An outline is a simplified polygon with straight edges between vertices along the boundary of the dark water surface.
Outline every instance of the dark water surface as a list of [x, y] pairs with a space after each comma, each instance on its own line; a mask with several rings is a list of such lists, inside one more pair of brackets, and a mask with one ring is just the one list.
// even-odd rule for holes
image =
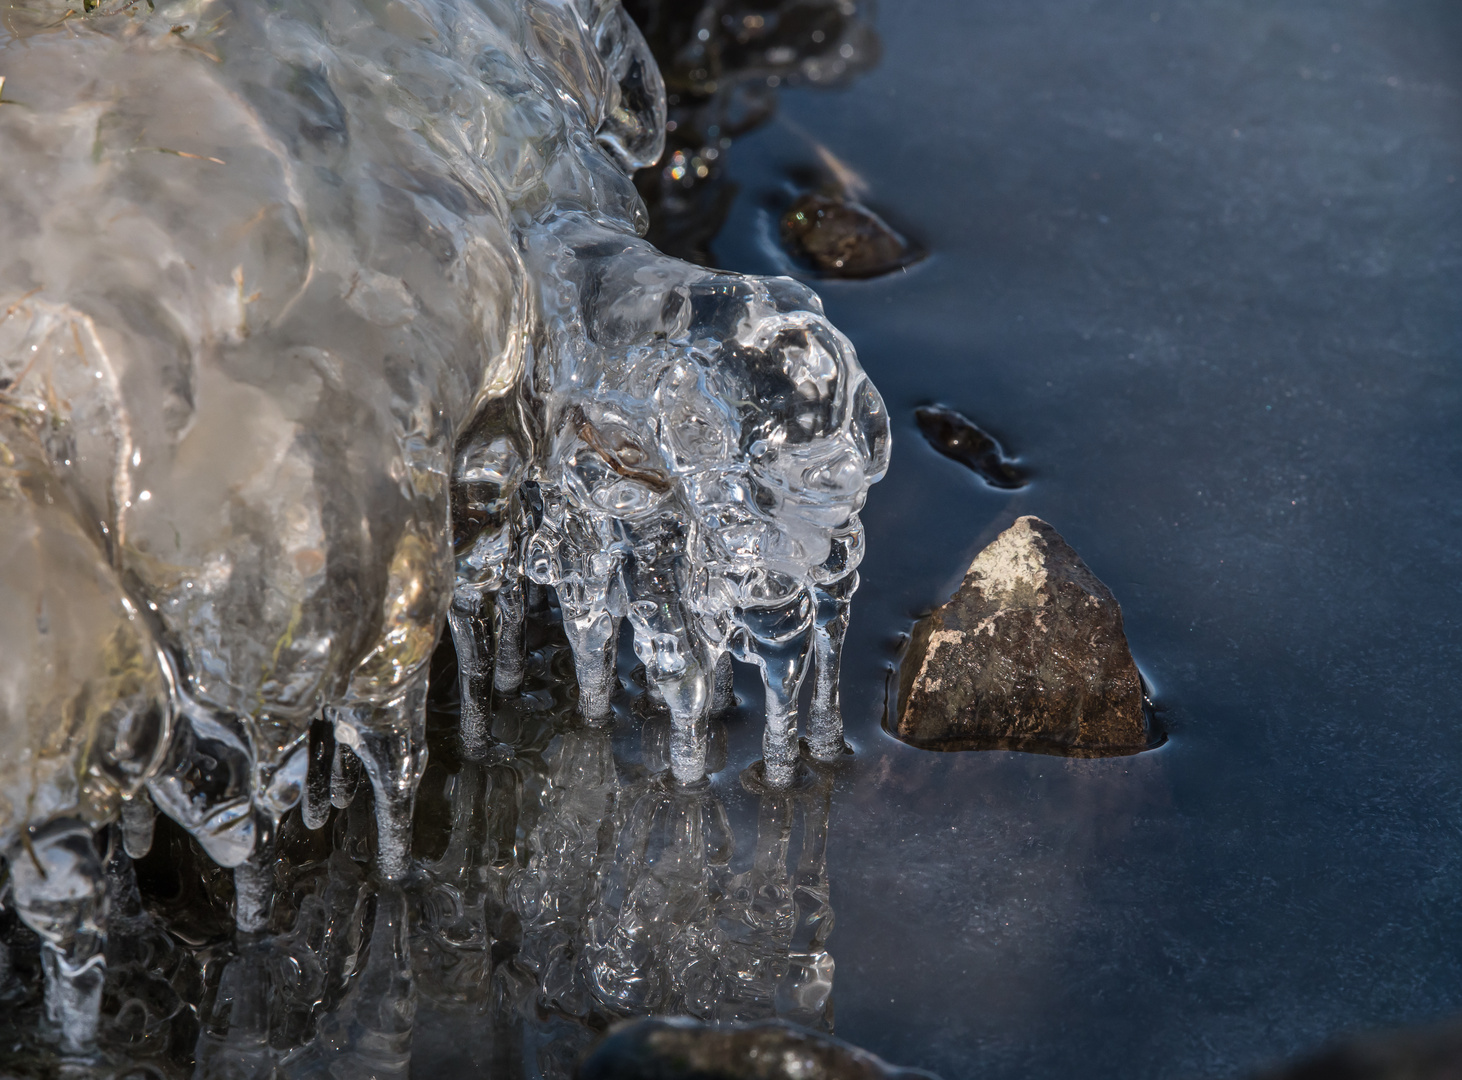
[[[285, 819], [272, 936], [234, 935], [230, 880], [166, 822], [146, 860], [113, 862], [118, 908], [109, 950], [108, 1053], [148, 1060], [127, 1077], [358, 1076], [564, 1080], [596, 1036], [623, 1014], [679, 1010], [718, 1020], [788, 1016], [949, 1080], [1168, 1080], [1238, 1076], [1347, 1032], [1462, 1013], [1462, 746], [1462, 539], [1462, 7], [1438, 1], [1138, 4], [1118, 0], [882, 0], [883, 62], [840, 91], [786, 90], [778, 116], [731, 147], [725, 179], [740, 190], [712, 250], [721, 266], [762, 273], [792, 271], [777, 246], [779, 212], [829, 160], [863, 180], [862, 198], [930, 254], [904, 271], [870, 281], [818, 283], [832, 319], [852, 337], [896, 420], [894, 466], [867, 504], [868, 552], [848, 643], [842, 695], [855, 754], [788, 793], [742, 780], [760, 750], [759, 696], [744, 677], [739, 714], [711, 725], [716, 774], [705, 787], [665, 780], [668, 721], [632, 681], [611, 730], [575, 719], [570, 657], [545, 603], [534, 612], [527, 692], [497, 703], [491, 752], [470, 762], [456, 743], [456, 678], [445, 646], [434, 677], [431, 760], [418, 803], [413, 881], [379, 891], [369, 880], [371, 816], [366, 793], [317, 833]], [[885, 693], [902, 634], [950, 592], [976, 552], [1024, 512], [1052, 522], [1121, 600], [1133, 649], [1159, 704], [1168, 742], [1135, 758], [1080, 760], [999, 752], [936, 754], [907, 747], [884, 734]], [[0, 933], [19, 978], [0, 983], [0, 1073], [81, 1076], [39, 1038], [39, 944], [6, 915]], [[945, 404], [992, 434], [1032, 482], [1000, 492], [923, 440], [915, 408]]]
[[[777, 271], [775, 202], [789, 172], [815, 163], [810, 134], [870, 183], [869, 202], [933, 250], [929, 260], [889, 279], [819, 285], [833, 320], [851, 336], [896, 419], [894, 467], [868, 502], [869, 540], [842, 691], [856, 755], [834, 794], [829, 844], [837, 1033], [893, 1060], [957, 1078], [1229, 1077], [1351, 1029], [1423, 1021], [1462, 1009], [1461, 880], [1462, 558], [1462, 8], [1441, 2], [1133, 3], [1126, 0], [883, 0], [877, 23], [887, 52], [878, 68], [841, 92], [784, 94], [780, 119], [736, 144], [728, 168], [743, 190], [714, 252], [734, 270]], [[897, 744], [880, 730], [887, 665], [912, 618], [943, 600], [975, 552], [1021, 512], [1051, 521], [1120, 599], [1134, 652], [1165, 710], [1169, 742], [1137, 758], [1087, 762], [1001, 753], [934, 755]], [[912, 411], [930, 400], [956, 407], [996, 435], [1036, 477], [1024, 492], [996, 492], [922, 442]]]

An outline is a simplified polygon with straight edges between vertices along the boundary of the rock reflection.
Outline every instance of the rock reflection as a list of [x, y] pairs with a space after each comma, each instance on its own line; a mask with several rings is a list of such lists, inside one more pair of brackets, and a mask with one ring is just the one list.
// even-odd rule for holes
[[[457, 680], [449, 648], [435, 666], [428, 733], [430, 756], [414, 820], [413, 873], [405, 883], [383, 883], [373, 869], [375, 839], [371, 785], [359, 783], [344, 807], [317, 798], [306, 803], [316, 830], [297, 809], [281, 821], [266, 930], [253, 934], [235, 930], [235, 882], [171, 821], [159, 818], [153, 850], [136, 862], [126, 854], [120, 824], [106, 832], [107, 896], [111, 917], [99, 1051], [64, 1065], [79, 1075], [245, 1080], [281, 1077], [409, 1075], [417, 1010], [428, 1006], [435, 1023], [462, 1027], [492, 1077], [570, 1078], [583, 1053], [615, 1019], [642, 1014], [683, 1014], [714, 1022], [780, 1018], [831, 1030], [833, 962], [825, 944], [833, 925], [826, 860], [832, 771], [804, 760], [791, 788], [762, 785], [755, 771], [684, 785], [669, 774], [670, 714], [631, 678], [616, 699], [616, 719], [596, 726], [578, 716], [567, 644], [539, 602], [521, 694], [496, 702], [487, 738], [462, 741], [457, 722]], [[0, 1053], [11, 1047], [7, 1075], [53, 1076], [59, 1061], [44, 1036], [39, 939], [11, 915], [0, 921], [6, 963], [0, 966]], [[724, 716], [711, 721], [710, 766], [725, 770], [727, 733]]]

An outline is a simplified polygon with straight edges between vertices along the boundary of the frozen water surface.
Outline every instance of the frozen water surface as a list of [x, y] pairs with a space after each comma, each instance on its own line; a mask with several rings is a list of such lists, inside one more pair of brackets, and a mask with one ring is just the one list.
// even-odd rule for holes
[[[865, 510], [869, 550], [846, 653], [843, 695], [857, 755], [835, 794], [829, 844], [838, 1033], [889, 1059], [955, 1076], [1022, 1078], [1234, 1076], [1347, 1030], [1425, 1020], [1462, 1009], [1462, 951], [1456, 939], [1462, 753], [1458, 745], [1462, 370], [1459, 364], [1462, 149], [1462, 22], [1450, 4], [886, 3], [880, 5], [881, 65], [838, 95], [783, 95], [783, 112], [868, 181], [867, 201], [935, 250], [928, 262], [874, 283], [819, 283], [830, 316], [851, 338], [889, 404], [899, 453]], [[1000, 754], [924, 756], [880, 734], [883, 673], [896, 633], [947, 596], [976, 550], [1023, 512], [1053, 522], [1120, 599], [1133, 652], [1165, 709], [1168, 744], [1140, 757], [1098, 763]], [[721, 264], [752, 271], [775, 265], [776, 215], [788, 171], [815, 162], [799, 132], [774, 124], [737, 143], [730, 165], [744, 192], [715, 248]], [[996, 435], [1035, 477], [1020, 494], [997, 494], [919, 439], [912, 411], [931, 400], [956, 408]]]
[[[134, 799], [95, 867], [64, 824], [34, 835], [35, 861], [107, 883], [108, 961], [100, 1044], [153, 1062], [200, 1061], [200, 1073], [316, 1073], [341, 1054], [361, 1074], [560, 1076], [606, 1020], [631, 1011], [681, 1011], [708, 1018], [789, 1016], [944, 1077], [1231, 1077], [1356, 1027], [1429, 1020], [1462, 1007], [1462, 959], [1450, 933], [1462, 872], [1457, 859], [1458, 535], [1458, 285], [1462, 20], [1443, 4], [1159, 5], [884, 1], [881, 65], [838, 94], [783, 94], [784, 117], [737, 142], [725, 168], [741, 190], [712, 249], [718, 266], [763, 275], [791, 269], [774, 248], [778, 210], [829, 154], [864, 180], [866, 201], [932, 251], [906, 274], [817, 288], [887, 400], [900, 452], [862, 513], [868, 552], [845, 648], [842, 699], [852, 754], [831, 770], [803, 761], [786, 787], [767, 783], [761, 680], [743, 663], [737, 712], [700, 714], [718, 660], [666, 613], [655, 552], [680, 542], [634, 523], [702, 482], [681, 479], [675, 445], [647, 445], [648, 391], [596, 396], [552, 379], [542, 398], [569, 453], [539, 456], [541, 429], [475, 411], [485, 437], [436, 454], [477, 534], [459, 537], [453, 625], [469, 704], [500, 682], [490, 708], [468, 716], [447, 654], [439, 660], [408, 879], [377, 888], [373, 780], [310, 709], [285, 724], [311, 765], [304, 779], [180, 775], [219, 796], [224, 837], [242, 796], [282, 805], [296, 783], [317, 832], [289, 812], [272, 842], [284, 856], [264, 939], [235, 934], [234, 883], [165, 819], [135, 873], [116, 848], [141, 849], [149, 814]], [[999, 753], [933, 755], [897, 744], [881, 731], [886, 669], [911, 618], [944, 599], [976, 550], [1023, 512], [1052, 521], [1119, 598], [1133, 649], [1163, 708], [1168, 743], [1136, 758], [1087, 762]], [[662, 320], [714, 318], [715, 278], [644, 252], [631, 230], [577, 205], [520, 247], [525, 274], [595, 292], [627, 251], [653, 270], [614, 325], [652, 330], [640, 356], [667, 398], [706, 393], [700, 375], [661, 361]], [[31, 1047], [25, 1025], [92, 992], [98, 893], [58, 889], [23, 869], [33, 931], [5, 916], [8, 1047]], [[913, 409], [933, 401], [955, 408], [991, 432], [1034, 478], [1020, 492], [997, 492], [923, 443]], [[59, 533], [48, 557], [86, 575], [75, 597], [123, 645], [139, 633], [118, 592], [133, 582]], [[142, 741], [67, 797], [100, 821], [158, 750]], [[119, 710], [84, 718], [82, 739], [148, 713], [171, 673], [138, 661]], [[137, 168], [206, 167], [214, 151], [123, 134]], [[306, 66], [285, 92], [329, 150], [332, 107]], [[253, 296], [213, 238], [219, 279], [198, 309], [222, 320]], [[534, 459], [567, 464], [562, 499], [502, 495]], [[780, 326], [811, 303], [781, 286], [732, 298]], [[372, 326], [404, 314], [401, 292], [372, 277], [354, 295]], [[185, 718], [221, 760], [238, 737], [196, 695]], [[372, 712], [392, 700], [350, 700], [334, 726], [371, 756]], [[601, 309], [549, 297], [561, 333], [593, 337]], [[837, 634], [835, 596], [811, 606], [769, 604], [812, 641], [812, 610]], [[521, 588], [497, 580], [513, 542], [545, 556]], [[599, 611], [628, 617], [619, 688], [602, 676], [615, 653]], [[713, 774], [704, 785], [667, 776], [686, 739]], [[34, 486], [4, 490], [30, 521], [50, 518]], [[414, 656], [410, 603], [382, 657]], [[745, 644], [739, 655], [770, 670], [802, 656]], [[686, 550], [736, 584], [735, 552]], [[602, 333], [589, 367], [634, 346]], [[312, 561], [264, 545], [307, 583]], [[32, 299], [39, 333], [66, 314]], [[730, 364], [755, 361], [754, 339], [731, 348]], [[684, 432], [717, 447], [716, 423]], [[378, 739], [379, 760], [416, 764]], [[811, 335], [835, 359], [843, 339]], [[12, 76], [0, 102], [25, 100]]]

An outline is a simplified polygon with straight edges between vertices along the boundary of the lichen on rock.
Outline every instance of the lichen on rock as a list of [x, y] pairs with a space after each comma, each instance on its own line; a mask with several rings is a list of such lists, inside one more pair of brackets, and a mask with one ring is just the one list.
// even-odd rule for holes
[[897, 735], [907, 743], [938, 750], [1007, 749], [1092, 757], [1137, 753], [1150, 745], [1141, 678], [1128, 646], [1117, 600], [1052, 526], [1031, 515], [1019, 519], [977, 555], [954, 597], [917, 624], [901, 667]]

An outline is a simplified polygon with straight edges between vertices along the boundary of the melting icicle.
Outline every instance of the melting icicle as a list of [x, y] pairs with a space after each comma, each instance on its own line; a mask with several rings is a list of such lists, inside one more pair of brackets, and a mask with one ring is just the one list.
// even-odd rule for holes
[[511, 694], [521, 684], [523, 655], [521, 598], [517, 582], [523, 511], [518, 492], [530, 454], [522, 419], [510, 397], [489, 399], [459, 443], [452, 486], [452, 518], [456, 559], [455, 589], [449, 624], [458, 658], [461, 701], [461, 736], [468, 757], [479, 757], [489, 746], [491, 689]]
[[632, 577], [634, 601], [630, 605], [630, 620], [635, 630], [635, 652], [645, 666], [649, 688], [670, 710], [672, 722], [670, 756], [672, 772], [676, 779], [690, 784], [704, 777], [707, 751], [707, 731], [714, 674], [720, 654], [701, 626], [699, 614], [687, 606], [679, 590], [684, 569], [681, 529], [663, 525], [644, 529], [636, 535]]
[[254, 810], [251, 798], [255, 763], [245, 735], [227, 718], [186, 699], [165, 759], [158, 773], [147, 784], [153, 803], [195, 836], [213, 860], [226, 869], [240, 865], [253, 851], [256, 835]]
[[766, 719], [763, 737], [764, 782], [774, 786], [785, 786], [793, 780], [798, 753], [797, 742], [796, 704], [806, 670], [813, 628], [813, 605], [806, 592], [798, 591], [779, 605], [742, 609], [742, 629], [736, 640], [738, 658], [759, 668], [764, 686]]
[[104, 954], [107, 883], [90, 828], [81, 821], [57, 819], [35, 831], [10, 852], [11, 896], [18, 915], [42, 940], [46, 1017], [62, 1047], [68, 1053], [86, 1053], [94, 1047], [98, 1029], [105, 972]]
[[275, 851], [271, 831], [259, 841], [249, 859], [234, 868], [235, 902], [235, 924], [240, 932], [248, 934], [262, 933], [267, 927], [273, 898], [275, 881]]
[[338, 809], [345, 809], [353, 803], [362, 772], [360, 760], [344, 743], [336, 739], [332, 761], [330, 777], [330, 804]]
[[[490, 622], [480, 614], [481, 593], [471, 592], [465, 598], [459, 588], [457, 600], [449, 613], [449, 625], [458, 664], [460, 694], [460, 735], [464, 756], [470, 759], [480, 758], [486, 751], [491, 741], [492, 660], [490, 653]], [[463, 610], [464, 599], [474, 604], [470, 610]]]
[[[626, 553], [627, 611], [652, 690], [673, 709], [678, 736], [676, 777], [692, 783], [702, 775], [704, 712], [710, 707], [712, 673], [728, 645], [762, 669], [768, 688], [766, 777], [773, 783], [790, 783], [796, 752], [795, 703], [812, 641], [812, 588], [850, 575], [862, 554], [862, 533], [857, 514], [868, 486], [887, 465], [887, 424], [882, 405], [843, 339], [822, 318], [816, 298], [795, 283], [718, 275], [661, 257], [640, 242], [571, 213], [529, 238], [529, 270], [562, 283], [543, 294], [544, 318], [563, 344], [552, 369], [547, 438], [532, 471], [544, 511], [527, 545], [527, 568], [533, 579], [556, 587], [567, 615], [587, 616], [607, 605], [583, 601], [616, 577], [611, 559]], [[580, 670], [600, 669], [590, 644], [572, 637]]]
[[858, 573], [854, 571], [835, 582], [814, 587], [816, 606], [814, 638], [815, 658], [815, 682], [808, 720], [808, 742], [813, 758], [823, 762], [834, 762], [844, 751], [843, 726], [839, 695], [842, 651], [848, 627], [851, 598], [858, 586]]
[[523, 681], [525, 641], [524, 637], [525, 609], [524, 584], [521, 575], [512, 573], [497, 593], [493, 619], [495, 643], [493, 687], [501, 693], [515, 693], [520, 687]]
[[331, 804], [331, 786], [336, 750], [332, 728], [327, 720], [320, 718], [312, 722], [309, 735], [306, 775], [301, 800], [301, 817], [307, 829], [316, 830], [324, 826], [328, 820]]
[[603, 607], [576, 612], [570, 609], [564, 611], [563, 626], [574, 656], [579, 692], [579, 710], [587, 720], [599, 722], [609, 719], [611, 712], [610, 700], [616, 684], [616, 671], [618, 636], [620, 617]]
[[139, 859], [147, 855], [151, 848], [155, 829], [156, 808], [144, 789], [123, 801], [120, 813], [123, 842], [126, 854], [133, 859]]
[[352, 750], [372, 783], [377, 829], [377, 865], [386, 880], [399, 880], [407, 875], [410, 865], [411, 824], [417, 784], [426, 763], [425, 729], [426, 679], [423, 671], [399, 698], [380, 704], [364, 703], [332, 709], [336, 740]]

